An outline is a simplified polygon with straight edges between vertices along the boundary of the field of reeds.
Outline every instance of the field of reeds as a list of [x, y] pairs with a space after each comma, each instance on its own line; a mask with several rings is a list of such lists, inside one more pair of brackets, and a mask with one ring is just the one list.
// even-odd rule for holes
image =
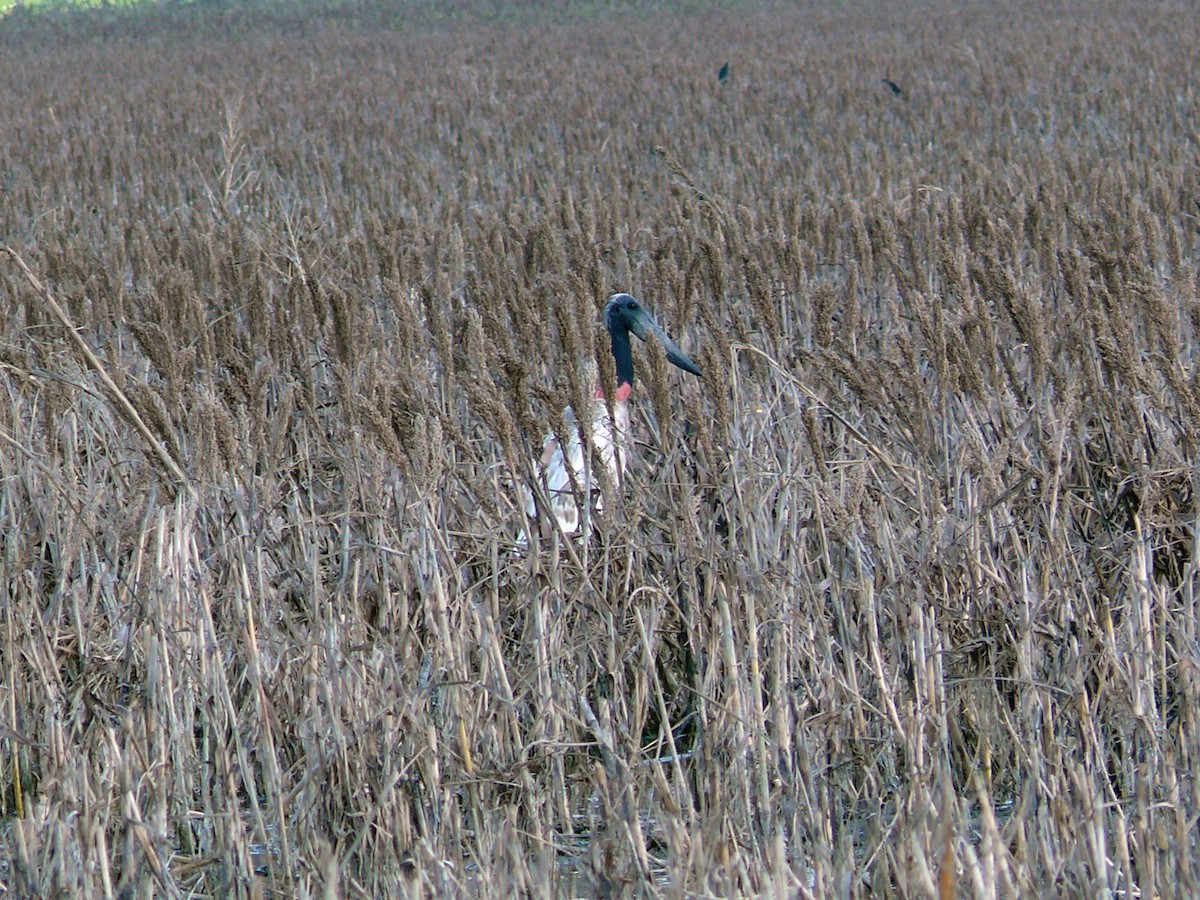
[[[1196, 443], [1200, 438], [1198, 21], [1190, 4], [1056, 3], [454, 3], [368, 1], [256, 8], [211, 4], [56, 17], [17, 12], [0, 23], [0, 605], [0, 894], [47, 897], [687, 896], [858, 897], [1195, 896], [1200, 889]], [[703, 381], [673, 370], [654, 346], [638, 345], [634, 462], [585, 541], [542, 532], [524, 549], [522, 492], [545, 433], [591, 396], [581, 360], [612, 376], [598, 310], [614, 290], [638, 294], [706, 371]]]

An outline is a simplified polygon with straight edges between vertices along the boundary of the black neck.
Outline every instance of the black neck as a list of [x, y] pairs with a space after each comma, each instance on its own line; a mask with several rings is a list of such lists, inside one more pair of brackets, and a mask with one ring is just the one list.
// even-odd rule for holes
[[632, 352], [628, 329], [623, 327], [616, 327], [611, 333], [612, 351], [616, 365], [617, 385], [626, 384], [632, 385], [634, 381], [634, 373]]

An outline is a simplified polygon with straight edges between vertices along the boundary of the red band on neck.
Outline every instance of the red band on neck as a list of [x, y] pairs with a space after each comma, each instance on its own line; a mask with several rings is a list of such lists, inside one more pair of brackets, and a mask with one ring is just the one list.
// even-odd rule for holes
[[[632, 392], [632, 384], [623, 381], [617, 388], [615, 400], [616, 403], [624, 403], [628, 401]], [[595, 394], [595, 399], [600, 400], [605, 400], [604, 390], [602, 385], [598, 385]]]

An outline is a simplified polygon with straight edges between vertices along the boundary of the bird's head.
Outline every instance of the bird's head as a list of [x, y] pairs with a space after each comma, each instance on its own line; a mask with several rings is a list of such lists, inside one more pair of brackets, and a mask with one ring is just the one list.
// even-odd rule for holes
[[614, 353], [621, 340], [628, 344], [627, 333], [632, 333], [643, 341], [647, 341], [651, 333], [663, 347], [667, 358], [674, 365], [692, 374], [702, 377], [702, 371], [665, 332], [636, 298], [626, 293], [618, 293], [611, 296], [605, 307], [604, 314], [605, 325], [614, 341]]

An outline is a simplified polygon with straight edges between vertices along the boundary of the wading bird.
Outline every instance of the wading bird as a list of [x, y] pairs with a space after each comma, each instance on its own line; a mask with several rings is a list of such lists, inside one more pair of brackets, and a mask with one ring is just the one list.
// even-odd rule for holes
[[[635, 381], [630, 333], [645, 341], [652, 335], [661, 343], [670, 362], [687, 372], [701, 377], [701, 370], [660, 327], [638, 300], [625, 292], [611, 295], [604, 309], [604, 323], [609, 334], [616, 370], [616, 391], [611, 419], [601, 385], [597, 387], [591, 408], [582, 418], [569, 408], [564, 412], [566, 447], [553, 432], [545, 438], [543, 452], [536, 469], [552, 514], [566, 534], [579, 531], [581, 517], [572, 483], [572, 474], [583, 495], [588, 498], [598, 483], [588, 476], [592, 468], [585, 457], [585, 446], [578, 429], [580, 419], [590, 423], [592, 444], [596, 459], [604, 468], [611, 482], [618, 485], [625, 469], [629, 450], [629, 401]], [[527, 500], [526, 511], [531, 517], [537, 514], [537, 505], [532, 494]], [[602, 509], [602, 498], [597, 497], [593, 509]]]

